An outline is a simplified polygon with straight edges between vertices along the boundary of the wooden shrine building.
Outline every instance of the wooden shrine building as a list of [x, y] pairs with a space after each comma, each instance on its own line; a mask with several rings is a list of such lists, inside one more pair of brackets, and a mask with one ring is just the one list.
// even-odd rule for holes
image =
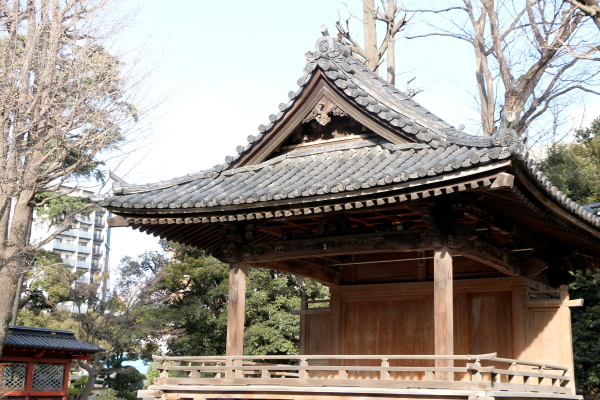
[[[159, 357], [161, 376], [144, 396], [168, 399], [356, 399], [360, 398], [405, 399], [545, 398], [576, 399], [569, 308], [582, 302], [570, 299], [565, 284], [571, 280], [570, 271], [594, 267], [600, 254], [600, 220], [557, 190], [527, 155], [509, 120], [505, 120], [493, 137], [472, 136], [452, 127], [362, 65], [325, 32], [308, 54], [299, 87], [259, 131], [222, 164], [201, 172], [153, 184], [133, 186], [114, 176], [113, 195], [98, 202], [117, 216], [108, 221], [113, 226], [126, 226], [169, 240], [204, 249], [220, 260], [231, 264], [226, 357]], [[302, 302], [300, 356], [245, 356], [243, 350], [246, 266], [283, 271], [317, 280], [328, 286], [332, 297], [325, 303]], [[187, 378], [173, 377], [172, 370], [187, 370]]]
[[67, 400], [68, 396], [69, 377], [71, 362], [75, 360], [89, 359], [96, 353], [105, 350], [99, 347], [76, 339], [74, 333], [69, 331], [17, 326], [10, 326], [3, 347], [3, 351], [0, 360], [0, 392], [7, 400]]

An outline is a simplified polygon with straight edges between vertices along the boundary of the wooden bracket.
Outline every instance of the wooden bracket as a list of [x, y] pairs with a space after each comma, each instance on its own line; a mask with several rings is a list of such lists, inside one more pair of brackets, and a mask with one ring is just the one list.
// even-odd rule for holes
[[572, 307], [576, 307], [583, 306], [584, 302], [584, 299], [569, 300], [553, 299], [551, 300], [531, 300], [525, 302], [525, 307], [544, 308]]

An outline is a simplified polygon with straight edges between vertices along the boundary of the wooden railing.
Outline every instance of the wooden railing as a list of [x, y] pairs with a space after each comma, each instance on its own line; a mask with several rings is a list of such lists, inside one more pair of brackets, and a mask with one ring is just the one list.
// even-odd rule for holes
[[[166, 357], [152, 356], [157, 363], [152, 367], [160, 371], [160, 377], [155, 379], [155, 389], [175, 386], [185, 391], [187, 385], [227, 386], [244, 385], [274, 385], [292, 390], [310, 386], [380, 388], [401, 389], [438, 389], [491, 391], [498, 396], [529, 392], [541, 395], [537, 397], [574, 398], [575, 391], [569, 368], [555, 365], [500, 358], [496, 358], [496, 352], [491, 354], [442, 356], [426, 355], [349, 355], [281, 356]], [[435, 367], [436, 360], [453, 360], [453, 367]]]

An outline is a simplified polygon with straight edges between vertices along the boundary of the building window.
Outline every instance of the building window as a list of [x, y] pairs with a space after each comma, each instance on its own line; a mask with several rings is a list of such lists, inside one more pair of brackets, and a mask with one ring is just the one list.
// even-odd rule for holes
[[26, 370], [26, 363], [18, 363], [4, 362], [0, 364], [0, 388], [9, 388], [14, 391], [23, 390], [25, 389]]
[[65, 368], [65, 364], [57, 364], [35, 363], [34, 366], [31, 386], [31, 390], [38, 391], [62, 391], [63, 381]]
[[56, 243], [62, 243], [62, 238], [56, 238], [54, 239]]
[[84, 256], [79, 256], [77, 257], [78, 261], [86, 261], [86, 257]]

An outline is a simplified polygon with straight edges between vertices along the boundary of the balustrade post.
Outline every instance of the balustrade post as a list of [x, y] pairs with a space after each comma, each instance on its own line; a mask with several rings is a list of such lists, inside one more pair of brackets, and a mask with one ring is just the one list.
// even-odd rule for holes
[[161, 365], [163, 368], [160, 373], [160, 377], [163, 378], [168, 378], [169, 374], [167, 368], [166, 370], [167, 364], [167, 360], [163, 361], [162, 365]]
[[482, 376], [480, 370], [481, 367], [480, 360], [476, 360], [474, 363], [468, 364], [468, 369], [472, 370], [471, 371], [471, 381], [474, 382], [481, 382], [482, 380]]
[[230, 378], [234, 378], [234, 368], [233, 370], [234, 364], [234, 360], [232, 359], [227, 359], [225, 363], [228, 368], [229, 366], [229, 368], [225, 370], [225, 378], [232, 379]]
[[[305, 369], [299, 369], [299, 378], [302, 379], [306, 379], [308, 376], [307, 370]], [[299, 366], [302, 367], [306, 367], [308, 366], [308, 362], [306, 358], [302, 357], [300, 360]]]
[[389, 380], [390, 378], [390, 372], [386, 369], [390, 366], [388, 358], [385, 357], [381, 359], [381, 367], [382, 369], [380, 373], [380, 379], [383, 380]]
[[271, 378], [271, 374], [269, 370], [265, 368], [261, 370], [261, 378], [266, 379]]
[[[191, 378], [199, 378], [200, 376], [200, 374], [198, 370], [196, 369], [190, 369], [189, 372], [188, 376]], [[188, 366], [193, 367], [192, 364], [194, 363], [190, 362], [189, 361]]]

